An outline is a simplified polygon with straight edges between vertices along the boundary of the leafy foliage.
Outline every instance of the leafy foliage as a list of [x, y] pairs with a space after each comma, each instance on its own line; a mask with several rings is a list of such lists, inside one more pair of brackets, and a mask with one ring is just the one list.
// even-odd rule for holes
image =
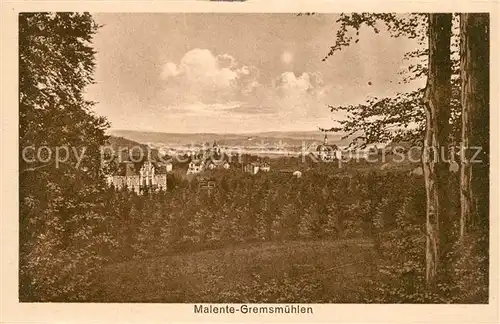
[[[188, 255], [214, 249], [225, 255], [236, 249], [262, 244], [286, 245], [292, 242], [307, 244], [314, 242], [341, 242], [348, 239], [373, 241], [377, 253], [371, 257], [377, 264], [370, 265], [371, 273], [350, 283], [353, 287], [343, 287], [345, 295], [331, 295], [325, 285], [335, 285], [335, 277], [324, 268], [323, 262], [330, 262], [331, 255], [307, 265], [305, 273], [293, 264], [288, 265], [286, 270], [273, 272], [257, 261], [245, 272], [244, 283], [232, 286], [220, 286], [226, 280], [217, 269], [203, 270], [203, 287], [186, 289], [161, 298], [181, 302], [214, 302], [214, 295], [221, 302], [347, 302], [407, 303], [485, 302], [487, 287], [487, 252], [478, 245], [456, 261], [456, 276], [450, 284], [437, 291], [429, 291], [425, 284], [425, 262], [423, 250], [425, 246], [425, 194], [422, 177], [410, 176], [405, 172], [360, 172], [349, 176], [339, 173], [327, 176], [322, 172], [308, 172], [299, 180], [277, 173], [250, 176], [238, 172], [222, 174], [217, 179], [217, 189], [207, 192], [177, 180], [180, 185], [176, 190], [139, 197], [130, 192], [109, 190], [107, 201], [117, 207], [108, 215], [109, 227], [114, 240], [122, 242], [113, 248], [109, 257], [112, 263], [124, 265], [137, 257], [147, 263], [169, 256]], [[132, 209], [131, 215], [137, 220], [132, 227], [120, 220], [126, 207]], [[336, 266], [340, 272], [352, 263], [368, 261], [354, 260], [352, 255]], [[202, 258], [189, 265], [199, 270], [209, 267]], [[157, 270], [157, 276], [178, 276], [169, 270]], [[454, 186], [449, 192], [454, 198], [459, 192]], [[101, 291], [94, 298], [104, 298], [108, 293]], [[460, 293], [472, 285], [477, 285], [465, 294]], [[257, 253], [267, 255], [263, 248]], [[140, 300], [141, 294], [133, 295]]]
[[[368, 98], [364, 104], [341, 106], [329, 106], [332, 112], [344, 112], [347, 117], [336, 121], [339, 126], [324, 130], [344, 133], [343, 139], [351, 138], [351, 145], [364, 147], [368, 144], [382, 142], [410, 142], [418, 145], [422, 140], [425, 123], [425, 112], [422, 100], [425, 89], [420, 88], [407, 93], [398, 93], [394, 97], [376, 98]], [[419, 13], [411, 14], [400, 14], [355, 13], [351, 14], [341, 14], [337, 21], [339, 25], [335, 42], [323, 60], [327, 60], [331, 56], [345, 47], [358, 42], [360, 29], [366, 27], [378, 34], [384, 26], [391, 37], [405, 37], [415, 40], [418, 46], [416, 50], [406, 53], [403, 59], [409, 63], [407, 71], [401, 71], [402, 79], [399, 83], [410, 83], [427, 75], [427, 15]], [[460, 110], [459, 59], [458, 55], [459, 38], [458, 29], [454, 28], [452, 38], [452, 59], [453, 63], [451, 115], [450, 123], [453, 127], [452, 136], [458, 141], [460, 134]], [[454, 25], [458, 27], [458, 16], [455, 14]]]
[[[236, 245], [318, 240], [325, 241], [363, 237], [374, 241], [381, 259], [372, 282], [360, 282], [356, 292], [348, 296], [334, 296], [318, 282], [334, 284], [331, 273], [322, 263], [312, 265], [310, 272], [305, 273], [290, 266], [279, 273], [279, 277], [264, 277], [256, 264], [246, 285], [222, 288], [215, 273], [207, 283], [214, 286], [198, 290], [208, 299], [218, 294], [222, 301], [387, 302], [486, 302], [488, 286], [488, 241], [476, 232], [470, 240], [474, 244], [458, 245], [454, 248], [454, 275], [450, 285], [437, 291], [428, 291], [423, 284], [423, 221], [424, 199], [422, 179], [400, 172], [369, 172], [338, 172], [327, 167], [311, 168], [300, 180], [281, 173], [249, 175], [232, 170], [218, 176], [216, 189], [200, 190], [196, 179], [188, 181], [169, 173], [169, 191], [138, 196], [130, 191], [105, 188], [101, 172], [100, 147], [106, 143], [106, 120], [91, 113], [93, 103], [83, 100], [83, 90], [91, 83], [95, 63], [91, 40], [98, 27], [88, 13], [26, 13], [19, 16], [20, 76], [20, 156], [25, 147], [51, 147], [66, 146], [86, 151], [81, 164], [73, 157], [61, 165], [31, 163], [20, 157], [20, 301], [89, 301], [101, 296], [99, 281], [104, 269], [117, 264], [126, 267], [128, 261], [145, 259]], [[395, 98], [377, 99], [365, 106], [348, 108], [353, 117], [344, 124], [344, 130], [356, 132], [357, 127], [367, 127], [366, 141], [376, 141], [393, 136], [386, 128], [390, 125], [420, 123], [418, 91]], [[353, 15], [353, 20], [344, 14], [340, 20], [359, 28], [362, 23], [377, 29], [375, 19], [385, 19], [390, 31], [416, 37], [396, 15], [376, 17]], [[192, 301], [192, 291], [177, 288], [167, 300]], [[163, 279], [172, 279], [175, 265], [169, 264], [165, 268], [152, 270]], [[384, 116], [383, 122], [363, 122], [373, 116]], [[151, 287], [155, 279], [142, 281], [143, 285]], [[203, 264], [191, 260], [190, 265], [195, 268]], [[420, 20], [405, 21], [410, 27]], [[457, 190], [450, 187], [450, 194], [457, 196]], [[397, 136], [402, 139], [407, 135], [403, 132]]]
[[[93, 103], [84, 100], [83, 92], [86, 86], [93, 82], [94, 60], [95, 52], [90, 43], [98, 27], [88, 13], [24, 13], [19, 15], [19, 46], [20, 130], [19, 134], [20, 152], [19, 166], [20, 176], [20, 299], [24, 301], [35, 300], [79, 300], [85, 296], [91, 284], [90, 278], [104, 260], [102, 252], [114, 244], [106, 231], [104, 202], [101, 194], [104, 188], [100, 173], [100, 148], [106, 140], [104, 133], [108, 121], [91, 113]], [[33, 148], [32, 153], [43, 146], [50, 148], [42, 158], [30, 160], [33, 156], [22, 157], [24, 148]], [[58, 165], [54, 163], [54, 155], [60, 147], [68, 147], [68, 160]], [[84, 158], [78, 164], [75, 152]]]

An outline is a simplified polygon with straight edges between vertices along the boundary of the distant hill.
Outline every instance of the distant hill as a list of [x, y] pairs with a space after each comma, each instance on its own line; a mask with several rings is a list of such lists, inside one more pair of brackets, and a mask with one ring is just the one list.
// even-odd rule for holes
[[[215, 141], [220, 145], [225, 146], [252, 146], [261, 143], [265, 143], [268, 145], [276, 145], [279, 143], [285, 147], [294, 147], [301, 146], [303, 143], [310, 144], [314, 142], [319, 143], [323, 143], [324, 134], [319, 131], [281, 132], [269, 132], [236, 134], [200, 133], [187, 134], [179, 133], [145, 132], [141, 131], [119, 130], [114, 130], [109, 132], [112, 136], [125, 138], [143, 144], [184, 145], [208, 143]], [[341, 135], [329, 134], [328, 139], [330, 144], [344, 145], [349, 142], [345, 140], [341, 140]]]
[[148, 147], [148, 145], [137, 142], [123, 137], [115, 136], [111, 135], [108, 140], [107, 144], [111, 149], [114, 154], [118, 156], [121, 151], [122, 160], [127, 160], [127, 156], [129, 152], [133, 154], [131, 155], [137, 156], [141, 154], [141, 150], [146, 157], [149, 151], [152, 159], [157, 159], [159, 155], [158, 149], [153, 149]]
[[139, 146], [145, 148], [147, 147], [147, 145], [122, 137], [113, 136], [111, 135], [108, 140], [108, 145], [109, 145], [115, 149], [126, 147], [130, 149], [134, 147]]

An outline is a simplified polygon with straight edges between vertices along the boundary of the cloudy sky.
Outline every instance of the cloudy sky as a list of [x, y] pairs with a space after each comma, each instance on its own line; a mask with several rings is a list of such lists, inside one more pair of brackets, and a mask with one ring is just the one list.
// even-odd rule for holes
[[383, 33], [377, 35], [368, 30], [362, 30], [359, 43], [337, 53], [326, 62], [321, 61], [334, 41], [337, 28], [336, 15], [330, 14], [298, 17], [294, 14], [138, 14], [96, 14], [95, 19], [103, 26], [94, 40], [97, 53], [96, 84], [88, 88], [88, 99], [97, 101], [97, 113], [107, 116], [114, 129], [121, 129], [185, 133], [208, 132], [245, 132], [303, 130], [316, 130], [320, 127], [331, 127], [335, 117], [326, 106], [362, 103], [369, 96], [384, 96], [411, 89], [417, 85], [398, 85], [399, 73], [408, 64], [402, 60], [403, 54], [415, 48], [415, 43], [406, 39], [394, 39]]

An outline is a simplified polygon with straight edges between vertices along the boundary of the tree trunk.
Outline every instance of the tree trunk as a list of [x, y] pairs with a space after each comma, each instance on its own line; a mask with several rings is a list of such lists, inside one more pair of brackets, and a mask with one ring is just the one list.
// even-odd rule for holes
[[[460, 17], [460, 39], [461, 43], [460, 50], [461, 85], [462, 91], [461, 95], [462, 113], [462, 144], [460, 190], [461, 205], [460, 228], [460, 237], [462, 237], [475, 225], [488, 225], [489, 189], [488, 177], [489, 167], [489, 13], [462, 13]], [[475, 162], [481, 160], [480, 164]], [[480, 153], [474, 157], [478, 151]]]
[[448, 215], [446, 185], [448, 178], [448, 166], [446, 162], [448, 158], [448, 152], [451, 88], [451, 65], [450, 50], [452, 14], [429, 14], [429, 48], [428, 75], [424, 101], [426, 112], [426, 129], [422, 159], [426, 191], [426, 281], [429, 287], [434, 286], [437, 280], [437, 276], [445, 261], [442, 257], [449, 242], [448, 238], [450, 223]]

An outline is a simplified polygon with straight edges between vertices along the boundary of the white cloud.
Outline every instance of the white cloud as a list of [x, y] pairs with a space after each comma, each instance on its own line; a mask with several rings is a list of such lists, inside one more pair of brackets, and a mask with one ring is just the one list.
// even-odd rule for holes
[[291, 72], [284, 72], [275, 79], [274, 86], [276, 94], [275, 103], [279, 114], [290, 119], [294, 119], [312, 117], [317, 117], [327, 113], [326, 104], [324, 101], [327, 90], [323, 85], [323, 81], [320, 73], [315, 72], [311, 73], [305, 72], [298, 76]]
[[310, 73], [306, 72], [299, 76], [297, 76], [292, 72], [285, 72], [276, 78], [276, 82], [275, 84], [278, 89], [293, 92], [299, 91], [300, 92], [304, 92], [312, 90], [319, 89], [323, 86], [323, 79], [321, 73], [315, 72]]
[[292, 72], [285, 72], [276, 78], [276, 87], [281, 90], [290, 91], [297, 92], [295, 91], [303, 92], [309, 90], [312, 86], [309, 74], [305, 72], [300, 76], [298, 77]]
[[226, 53], [215, 55], [207, 49], [193, 49], [185, 54], [178, 63], [168, 62], [164, 65], [161, 75], [165, 82], [164, 93], [165, 103], [170, 113], [181, 115], [198, 116], [235, 116], [239, 114], [268, 115], [274, 114], [285, 120], [291, 121], [302, 118], [318, 117], [328, 110], [324, 101], [326, 89], [323, 85], [321, 74], [316, 72], [304, 72], [299, 75], [289, 71], [284, 72], [266, 84], [259, 83], [259, 70], [252, 66], [241, 64], [232, 56]]
[[[239, 64], [235, 58], [227, 53], [215, 55], [207, 49], [201, 49], [197, 48], [189, 51], [183, 56], [178, 64], [172, 62], [168, 62], [164, 65], [160, 76], [167, 82], [166, 86], [166, 90], [170, 98], [174, 97], [178, 98], [180, 93], [185, 94], [180, 96], [188, 101], [219, 102], [223, 102], [236, 99], [240, 94], [248, 92], [256, 83], [256, 69], [245, 65]], [[178, 87], [176, 93], [172, 93], [174, 87]]]
[[164, 65], [161, 76], [164, 79], [166, 79], [170, 77], [176, 76], [180, 74], [180, 71], [176, 64], [171, 62], [169, 62]]
[[227, 54], [215, 56], [208, 49], [193, 49], [185, 54], [180, 61], [179, 65], [172, 62], [167, 62], [164, 66], [162, 74], [162, 78], [167, 79], [171, 77], [183, 77], [187, 82], [201, 86], [214, 86], [220, 88], [226, 88], [231, 86], [232, 81], [236, 80], [240, 74], [249, 74], [248, 67], [244, 66], [236, 68], [237, 64], [235, 58]]
[[217, 60], [220, 67], [222, 67], [235, 68], [237, 65], [236, 59], [232, 56], [228, 54], [224, 53], [226, 54], [221, 54], [217, 55]]
[[181, 74], [185, 76], [189, 82], [196, 83], [200, 85], [217, 86], [215, 87], [225, 88], [230, 86], [232, 80], [237, 79], [237, 72], [228, 67], [220, 68], [217, 59], [209, 50], [203, 49], [194, 49], [184, 55], [185, 56], [181, 59], [180, 66]]

